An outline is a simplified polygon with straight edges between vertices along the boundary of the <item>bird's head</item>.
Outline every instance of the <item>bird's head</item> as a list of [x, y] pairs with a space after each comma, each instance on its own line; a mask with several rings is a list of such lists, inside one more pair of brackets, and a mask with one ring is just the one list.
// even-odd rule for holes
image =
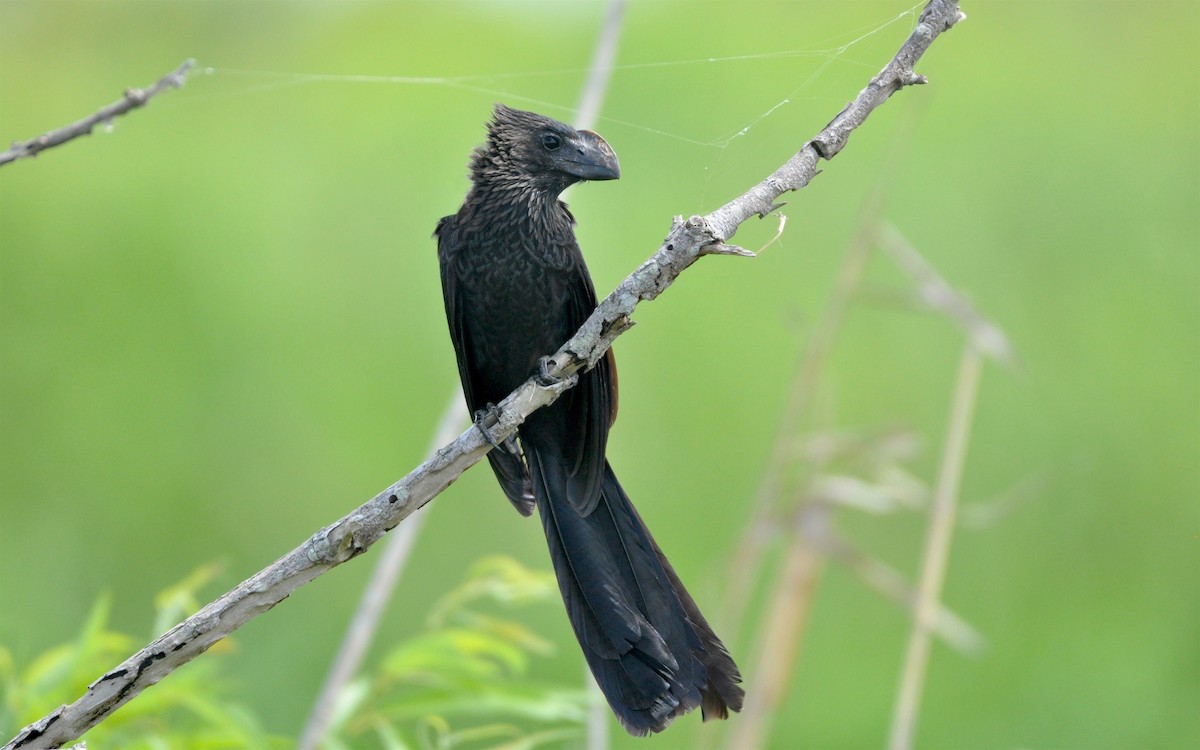
[[577, 130], [559, 121], [531, 112], [512, 109], [502, 104], [496, 104], [488, 130], [487, 142], [476, 151], [472, 163], [473, 177], [525, 183], [556, 194], [578, 181], [618, 179], [620, 174], [619, 161], [609, 144], [597, 134], [589, 130]]

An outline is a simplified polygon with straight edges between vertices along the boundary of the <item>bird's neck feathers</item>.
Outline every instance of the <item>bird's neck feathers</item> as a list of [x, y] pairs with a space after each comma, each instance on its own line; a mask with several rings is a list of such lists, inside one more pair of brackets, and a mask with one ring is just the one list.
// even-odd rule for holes
[[498, 158], [481, 148], [473, 159], [471, 173], [472, 186], [464, 205], [483, 211], [494, 220], [505, 215], [516, 220], [538, 219], [543, 222], [550, 220], [553, 224], [565, 220], [568, 227], [573, 224], [566, 206], [559, 198], [562, 188], [540, 184], [537, 178], [505, 163], [502, 157]]
[[512, 132], [510, 124], [494, 120], [488, 124], [487, 141], [474, 150], [469, 167], [469, 175], [475, 191], [524, 203], [538, 203], [547, 206], [554, 206], [559, 195], [578, 179], [556, 170], [531, 169], [523, 163], [526, 157], [521, 153], [520, 134]]

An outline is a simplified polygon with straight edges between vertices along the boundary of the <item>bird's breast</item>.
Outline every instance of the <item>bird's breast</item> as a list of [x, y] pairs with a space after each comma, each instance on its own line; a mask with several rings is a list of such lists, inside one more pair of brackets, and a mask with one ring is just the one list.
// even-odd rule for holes
[[495, 227], [487, 237], [466, 243], [456, 259], [458, 286], [467, 342], [479, 370], [502, 398], [535, 371], [539, 357], [553, 353], [575, 331], [567, 329], [568, 317], [565, 312], [571, 291], [568, 272], [544, 265], [528, 245], [528, 238], [494, 232]]

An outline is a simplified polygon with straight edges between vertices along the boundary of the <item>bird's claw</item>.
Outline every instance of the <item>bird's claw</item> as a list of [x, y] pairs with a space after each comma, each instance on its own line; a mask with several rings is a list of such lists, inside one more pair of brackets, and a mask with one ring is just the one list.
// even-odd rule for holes
[[561, 383], [564, 379], [556, 376], [551, 373], [551, 359], [546, 356], [541, 356], [538, 361], [538, 371], [535, 377], [538, 384], [543, 387], [552, 387]]
[[498, 423], [500, 411], [498, 407], [494, 404], [489, 402], [485, 408], [477, 410], [473, 416], [473, 421], [475, 426], [487, 442], [494, 448], [501, 448], [500, 444], [492, 434], [489, 428], [494, 426]]
[[503, 449], [514, 455], [519, 455], [516, 443], [511, 435], [502, 442], [498, 441], [489, 429], [498, 424], [501, 410], [498, 406], [489, 402], [486, 407], [475, 412], [473, 416], [473, 422], [487, 443], [497, 450]]

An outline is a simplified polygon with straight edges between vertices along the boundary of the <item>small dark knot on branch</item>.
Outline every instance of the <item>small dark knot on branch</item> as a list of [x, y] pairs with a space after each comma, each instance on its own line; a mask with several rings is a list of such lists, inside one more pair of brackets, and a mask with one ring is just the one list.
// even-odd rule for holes
[[700, 255], [702, 246], [723, 242], [725, 237], [720, 236], [714, 230], [707, 217], [693, 214], [684, 225], [684, 231], [690, 242], [694, 255]]

